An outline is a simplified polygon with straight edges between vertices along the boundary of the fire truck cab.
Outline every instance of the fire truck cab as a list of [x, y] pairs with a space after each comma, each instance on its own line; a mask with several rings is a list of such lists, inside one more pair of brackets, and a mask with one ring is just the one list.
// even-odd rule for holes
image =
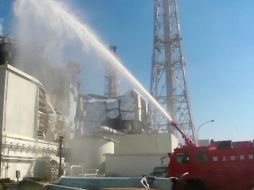
[[[253, 142], [249, 141], [234, 142], [230, 141], [218, 141], [216, 142], [212, 141], [208, 146], [188, 145], [188, 144], [175, 149], [173, 155], [172, 153], [168, 167], [168, 177], [177, 177], [183, 184], [183, 189], [206, 190], [240, 190], [254, 190], [254, 147]], [[181, 174], [187, 174], [181, 180]]]

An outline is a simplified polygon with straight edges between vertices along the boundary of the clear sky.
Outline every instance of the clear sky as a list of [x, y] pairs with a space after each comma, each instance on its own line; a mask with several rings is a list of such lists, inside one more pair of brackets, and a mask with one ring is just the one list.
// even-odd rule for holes
[[[238, 140], [250, 140], [254, 139], [254, 123], [252, 106], [254, 106], [254, 34], [254, 26], [252, 22], [254, 19], [254, 0], [248, 0], [243, 1], [233, 0], [180, 0], [179, 5], [182, 34], [183, 36], [183, 49], [188, 71], [188, 79], [193, 115], [197, 126], [208, 120], [215, 119], [214, 123], [207, 124], [200, 129], [199, 134], [200, 138], [212, 138], [215, 140], [225, 140], [229, 139]], [[140, 81], [148, 90], [150, 80], [151, 58], [152, 52], [153, 30], [153, 0], [75, 0], [69, 1], [65, 0], [70, 8], [78, 18], [89, 25], [106, 43], [118, 46], [121, 59], [126, 66]], [[13, 19], [12, 4], [12, 0], [0, 0], [0, 24], [3, 25], [4, 33], [11, 31]]]

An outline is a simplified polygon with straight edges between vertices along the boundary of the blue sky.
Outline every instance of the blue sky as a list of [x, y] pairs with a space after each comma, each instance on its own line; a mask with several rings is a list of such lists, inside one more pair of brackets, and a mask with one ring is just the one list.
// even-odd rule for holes
[[[216, 122], [203, 126], [198, 133], [201, 138], [212, 138], [216, 140], [224, 140], [228, 139], [239, 140], [252, 140], [254, 137], [254, 126], [252, 105], [254, 107], [254, 76], [253, 72], [254, 68], [254, 26], [252, 22], [254, 19], [254, 2], [251, 0], [240, 1], [234, 0], [196, 0], [188, 1], [180, 0], [179, 4], [182, 34], [183, 36], [183, 49], [188, 71], [188, 79], [193, 115], [197, 126], [208, 120], [214, 119]], [[153, 36], [153, 0], [75, 0], [71, 1], [66, 1], [78, 18], [89, 25], [100, 37], [104, 41], [109, 44], [114, 44], [118, 46], [120, 56], [126, 66], [140, 81], [147, 88], [149, 87]], [[10, 0], [0, 0], [0, 18], [2, 18], [5, 33], [11, 30], [13, 19], [13, 15]]]

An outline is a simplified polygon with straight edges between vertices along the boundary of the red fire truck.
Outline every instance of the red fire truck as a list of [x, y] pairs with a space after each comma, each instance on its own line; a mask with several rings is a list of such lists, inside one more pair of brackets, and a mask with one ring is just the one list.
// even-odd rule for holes
[[168, 177], [171, 177], [175, 183], [175, 186], [181, 186], [174, 189], [193, 190], [254, 190], [254, 143], [251, 141], [234, 142], [230, 141], [216, 141], [218, 142], [211, 141], [208, 146], [199, 146], [192, 142], [180, 129], [175, 122], [170, 123], [180, 132], [185, 141], [185, 145], [175, 149], [173, 153], [170, 156], [170, 161], [168, 167]]

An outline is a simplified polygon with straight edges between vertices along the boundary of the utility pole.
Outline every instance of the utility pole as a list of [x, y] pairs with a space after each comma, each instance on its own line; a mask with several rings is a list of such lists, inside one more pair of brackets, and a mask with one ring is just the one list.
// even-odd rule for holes
[[209, 123], [212, 123], [216, 121], [214, 120], [209, 120], [205, 122], [204, 122], [198, 126], [197, 131], [197, 136], [198, 140], [200, 140], [199, 137], [199, 131], [201, 127]]
[[59, 164], [58, 177], [60, 178], [61, 177], [63, 173], [62, 166], [62, 153], [63, 139], [64, 137], [63, 136], [59, 136]]
[[[186, 64], [183, 57], [182, 48], [182, 40], [179, 21], [177, 4], [176, 0], [154, 0], [154, 38], [153, 47], [152, 64], [151, 75], [150, 92], [161, 105], [168, 111], [171, 116], [177, 123], [184, 132], [185, 134], [189, 136], [196, 142], [196, 134], [193, 121], [188, 89], [186, 71]], [[151, 109], [151, 122], [154, 129], [164, 128], [166, 132], [172, 131], [169, 129], [168, 122], [158, 111]]]

